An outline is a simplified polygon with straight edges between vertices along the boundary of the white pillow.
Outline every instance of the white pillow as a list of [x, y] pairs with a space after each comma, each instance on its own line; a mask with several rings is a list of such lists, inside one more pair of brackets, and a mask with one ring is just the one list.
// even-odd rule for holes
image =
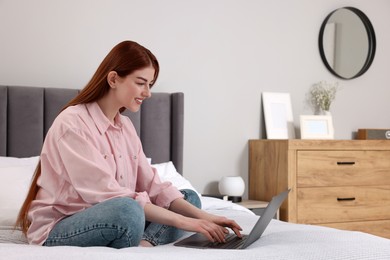
[[210, 211], [211, 210], [233, 210], [244, 211], [253, 215], [255, 215], [252, 211], [238, 204], [231, 202], [233, 201], [228, 201], [217, 198], [203, 196], [201, 199], [202, 205], [202, 209]]
[[160, 178], [163, 182], [167, 181], [171, 182], [173, 186], [174, 186], [180, 190], [185, 189], [189, 189], [195, 191], [199, 196], [200, 197], [201, 196], [188, 180], [178, 173], [173, 163], [170, 161], [171, 162], [167, 162], [158, 164], [152, 164], [151, 166], [155, 168], [156, 168]]
[[28, 157], [24, 158], [10, 157], [6, 157], [0, 156], [0, 169], [1, 167], [16, 166], [29, 166], [31, 165], [36, 166], [38, 162], [39, 158], [39, 156]]
[[38, 155], [37, 157], [25, 158], [12, 158], [0, 157], [0, 226], [7, 227], [14, 226], [19, 211], [26, 197], [32, 177], [39, 159]]

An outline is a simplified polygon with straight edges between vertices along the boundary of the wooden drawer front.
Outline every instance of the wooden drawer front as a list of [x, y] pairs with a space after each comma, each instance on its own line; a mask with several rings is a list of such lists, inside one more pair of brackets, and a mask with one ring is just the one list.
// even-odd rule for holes
[[390, 185], [390, 151], [297, 151], [297, 183], [298, 187], [327, 186], [334, 186], [373, 185]]
[[352, 222], [336, 223], [322, 224], [320, 225], [339, 229], [348, 230], [359, 231], [372, 234], [390, 239], [390, 220], [380, 220], [378, 221], [370, 221]]
[[347, 222], [352, 221], [379, 220], [390, 220], [390, 184], [383, 186], [354, 187], [348, 186], [349, 187], [310, 188], [301, 188], [297, 189], [297, 221], [300, 223], [310, 223], [314, 224], [319, 223]]

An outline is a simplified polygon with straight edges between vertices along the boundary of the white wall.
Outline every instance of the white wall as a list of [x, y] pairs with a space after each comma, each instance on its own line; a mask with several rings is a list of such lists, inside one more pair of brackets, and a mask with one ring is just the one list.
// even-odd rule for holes
[[[291, 93], [295, 124], [299, 126], [299, 115], [313, 113], [305, 104], [305, 96], [311, 85], [321, 80], [338, 81], [343, 88], [332, 107], [337, 139], [351, 139], [358, 128], [390, 128], [389, 111], [390, 86], [388, 81], [390, 53], [390, 33], [388, 29], [390, 22], [390, 1], [386, 0], [324, 0], [320, 1], [306, 0], [212, 0], [145, 0], [34, 0], [0, 0], [0, 84], [74, 88], [82, 88], [107, 52], [117, 43], [126, 39], [132, 39], [151, 49], [159, 59], [162, 69], [155, 91], [180, 91], [185, 93], [185, 149], [184, 174], [200, 192], [216, 192], [216, 182], [224, 175], [241, 175], [247, 180], [248, 163], [247, 140], [264, 137], [264, 127], [261, 112], [261, 93], [266, 91]], [[354, 6], [366, 13], [374, 26], [377, 38], [377, 49], [375, 59], [369, 71], [359, 78], [349, 81], [340, 80], [331, 75], [322, 63], [318, 49], [318, 33], [323, 20], [330, 11], [343, 6]]]

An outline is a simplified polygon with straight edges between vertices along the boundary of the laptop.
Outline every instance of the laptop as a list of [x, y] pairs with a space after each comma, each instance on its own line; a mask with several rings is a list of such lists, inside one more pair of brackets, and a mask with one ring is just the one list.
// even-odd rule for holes
[[277, 212], [283, 202], [286, 198], [290, 190], [290, 189], [285, 191], [272, 198], [261, 217], [259, 219], [249, 234], [250, 235], [243, 235], [241, 239], [233, 233], [231, 233], [226, 236], [225, 243], [212, 242], [208, 240], [205, 236], [199, 233], [194, 234], [173, 244], [176, 246], [205, 249], [209, 248], [216, 249], [244, 249], [260, 238], [263, 233]]

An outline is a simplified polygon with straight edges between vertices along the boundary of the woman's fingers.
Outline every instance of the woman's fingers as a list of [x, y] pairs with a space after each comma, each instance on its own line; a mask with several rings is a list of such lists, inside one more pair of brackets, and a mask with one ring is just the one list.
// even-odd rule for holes
[[233, 231], [238, 237], [242, 237], [242, 236], [240, 232], [241, 230], [242, 232], [242, 228], [233, 220], [228, 219], [223, 217], [224, 218], [217, 219], [216, 223], [222, 226], [227, 227], [233, 230]]
[[239, 232], [243, 229], [239, 228], [241, 229], [233, 228], [232, 227], [233, 232], [239, 237], [242, 238], [242, 234]]
[[183, 226], [182, 228], [189, 231], [194, 231], [203, 234], [209, 241], [215, 242], [224, 243], [226, 236], [229, 232], [228, 228], [232, 229], [235, 234], [239, 237], [243, 237], [240, 233], [241, 228], [235, 221], [224, 218], [218, 218], [213, 221], [202, 219], [193, 219], [191, 218], [184, 222], [186, 227]]
[[241, 230], [242, 232], [242, 228], [234, 221], [232, 221], [232, 223], [230, 227], [237, 236], [241, 238], [242, 236], [240, 232]]
[[226, 234], [228, 231], [227, 229], [223, 227], [218, 225], [211, 222], [206, 221], [206, 223], [204, 223], [203, 230], [201, 233], [205, 235], [210, 241], [215, 242], [224, 243]]

